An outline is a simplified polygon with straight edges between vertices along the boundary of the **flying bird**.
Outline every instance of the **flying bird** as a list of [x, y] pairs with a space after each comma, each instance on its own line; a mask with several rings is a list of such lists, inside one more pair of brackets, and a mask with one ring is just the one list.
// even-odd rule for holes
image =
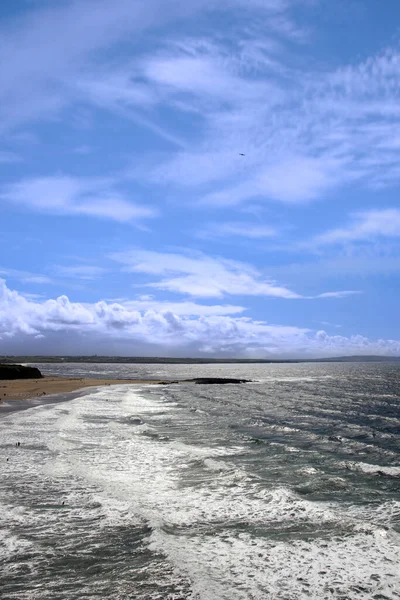
[[240, 156], [245, 156], [245, 154], [243, 153], [239, 153]]

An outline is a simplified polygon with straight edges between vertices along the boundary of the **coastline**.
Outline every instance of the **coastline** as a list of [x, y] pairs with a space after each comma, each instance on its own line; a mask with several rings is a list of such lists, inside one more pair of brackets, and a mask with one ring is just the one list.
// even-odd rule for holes
[[69, 400], [84, 394], [90, 388], [95, 389], [112, 386], [131, 385], [139, 386], [146, 385], [164, 385], [182, 383], [200, 383], [204, 384], [217, 383], [246, 383], [250, 380], [218, 378], [170, 379], [130, 379], [76, 378], [45, 376], [41, 378], [28, 379], [0, 380], [0, 415], [30, 408], [44, 404]]
[[45, 377], [38, 379], [0, 380], [0, 408], [4, 402], [21, 402], [37, 398], [43, 398], [59, 394], [66, 394], [79, 391], [85, 388], [92, 387], [101, 387], [115, 385], [129, 385], [160, 384], [161, 380], [118, 379], [73, 378], [72, 378], [56, 377]]

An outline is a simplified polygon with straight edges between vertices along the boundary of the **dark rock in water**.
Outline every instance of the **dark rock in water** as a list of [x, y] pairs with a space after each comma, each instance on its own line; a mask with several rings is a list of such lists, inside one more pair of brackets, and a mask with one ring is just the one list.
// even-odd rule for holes
[[220, 384], [233, 384], [250, 383], [251, 380], [231, 378], [222, 378], [209, 377], [205, 378], [197, 378], [182, 380], [165, 380], [156, 382], [160, 385], [164, 385], [186, 383], [191, 383], [207, 385]]
[[39, 370], [34, 367], [18, 365], [8, 364], [0, 364], [0, 380], [30, 379], [36, 379], [44, 377]]
[[203, 384], [207, 385], [214, 384], [236, 384], [249, 383], [252, 381], [250, 380], [243, 379], [227, 378], [196, 378], [192, 380], [191, 381], [197, 384]]

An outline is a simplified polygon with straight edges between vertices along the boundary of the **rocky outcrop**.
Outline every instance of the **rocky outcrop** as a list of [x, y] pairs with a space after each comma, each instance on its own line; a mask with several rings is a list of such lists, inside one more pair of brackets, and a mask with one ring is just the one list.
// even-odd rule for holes
[[235, 384], [250, 383], [250, 380], [243, 379], [229, 378], [223, 378], [208, 377], [204, 378], [196, 378], [190, 381], [197, 384], [209, 385], [220, 384]]
[[34, 367], [18, 365], [10, 364], [0, 364], [0, 380], [30, 379], [35, 379], [42, 378], [43, 376], [38, 368]]
[[228, 384], [234, 384], [251, 383], [251, 380], [231, 378], [225, 378], [208, 377], [204, 378], [198, 378], [182, 380], [168, 380], [156, 382], [160, 385], [176, 384], [185, 383], [193, 383], [203, 385]]

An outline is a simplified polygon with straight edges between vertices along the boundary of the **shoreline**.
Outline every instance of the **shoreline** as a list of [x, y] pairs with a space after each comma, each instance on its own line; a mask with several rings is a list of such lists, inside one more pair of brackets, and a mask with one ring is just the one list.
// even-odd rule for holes
[[48, 396], [73, 393], [91, 387], [104, 387], [114, 385], [141, 385], [156, 384], [164, 383], [160, 380], [142, 379], [106, 379], [84, 378], [71, 378], [47, 376], [39, 379], [0, 380], [0, 408], [5, 403], [22, 402], [39, 398], [44, 399]]
[[205, 384], [220, 383], [249, 383], [249, 380], [218, 378], [172, 379], [131, 379], [75, 378], [44, 376], [43, 378], [27, 379], [0, 380], [0, 415], [26, 409], [45, 404], [61, 402], [72, 399], [84, 394], [86, 390], [115, 386], [139, 386], [166, 385], [184, 383]]

